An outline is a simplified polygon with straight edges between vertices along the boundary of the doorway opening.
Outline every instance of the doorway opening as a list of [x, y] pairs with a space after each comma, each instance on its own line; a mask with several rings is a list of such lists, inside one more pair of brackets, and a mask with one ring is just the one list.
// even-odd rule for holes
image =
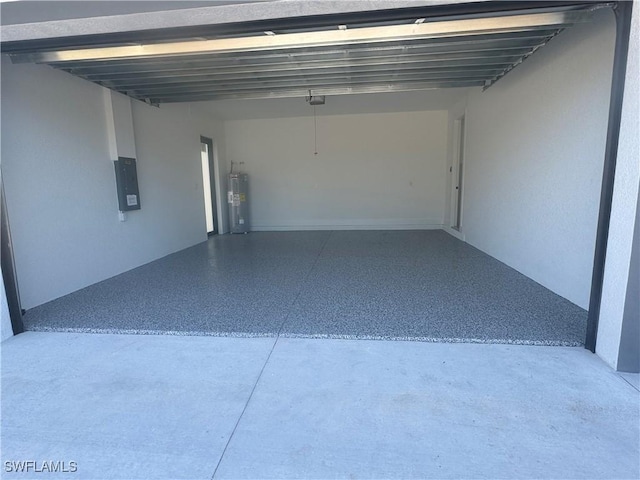
[[461, 232], [463, 192], [464, 151], [465, 117], [463, 116], [454, 121], [454, 156], [452, 170], [452, 191], [451, 214], [451, 228]]
[[219, 232], [216, 200], [215, 181], [214, 149], [212, 139], [201, 137], [201, 163], [203, 183], [203, 197], [205, 209], [205, 214], [206, 230], [208, 235], [213, 235]]

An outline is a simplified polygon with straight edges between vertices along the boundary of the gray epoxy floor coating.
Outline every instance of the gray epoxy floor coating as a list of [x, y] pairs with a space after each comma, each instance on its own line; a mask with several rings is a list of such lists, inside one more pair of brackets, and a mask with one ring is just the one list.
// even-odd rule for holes
[[[1, 478], [164, 479], [280, 479], [299, 478], [322, 479], [449, 479], [637, 479], [640, 475], [639, 392], [585, 348], [286, 338], [238, 338], [26, 332], [1, 343]], [[43, 462], [76, 462], [78, 472], [54, 475], [6, 472], [7, 463], [31, 460], [42, 470]]]
[[397, 339], [452, 342], [509, 343], [576, 346], [584, 342], [587, 312], [500, 262], [442, 231], [321, 231], [317, 232], [254, 232], [247, 235], [217, 236], [205, 242], [30, 310], [24, 317], [27, 330], [40, 331], [115, 332], [239, 336], [277, 336], [361, 339]]

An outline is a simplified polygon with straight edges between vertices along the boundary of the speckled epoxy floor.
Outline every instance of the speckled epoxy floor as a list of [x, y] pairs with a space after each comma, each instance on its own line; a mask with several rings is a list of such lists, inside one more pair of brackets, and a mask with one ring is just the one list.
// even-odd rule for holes
[[248, 235], [211, 237], [208, 241], [81, 290], [28, 311], [24, 318], [26, 329], [37, 331], [126, 332], [130, 333], [233, 336], [267, 336], [380, 339], [577, 346], [583, 343], [586, 327], [585, 311], [489, 256], [441, 231], [254, 232]]

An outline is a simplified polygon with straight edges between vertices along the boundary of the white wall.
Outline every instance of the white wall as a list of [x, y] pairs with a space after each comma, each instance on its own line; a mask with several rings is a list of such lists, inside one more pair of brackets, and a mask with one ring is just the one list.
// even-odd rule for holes
[[633, 234], [636, 212], [639, 207], [637, 203], [640, 175], [640, 22], [640, 4], [636, 3], [633, 10], [632, 25], [620, 131], [608, 244], [607, 249], [602, 297], [596, 349], [597, 354], [613, 367], [617, 368], [624, 313], [627, 285], [631, 268], [640, 268], [637, 264], [631, 263], [632, 255]]
[[464, 193], [462, 228], [468, 242], [509, 265], [583, 308], [588, 307], [605, 144], [615, 35], [615, 22], [612, 12], [599, 11], [594, 23], [578, 25], [564, 32], [485, 92], [475, 91], [469, 95], [467, 109]]
[[3, 58], [2, 71], [2, 164], [8, 210], [11, 217], [17, 274], [23, 308], [30, 308], [204, 240], [206, 236], [200, 157], [200, 135], [221, 138], [222, 124], [200, 114], [188, 105], [154, 108], [140, 102], [133, 102], [133, 118], [137, 153], [139, 185], [142, 210], [129, 212], [127, 222], [119, 222], [114, 169], [109, 153], [102, 88], [49, 67], [33, 65], [12, 65]]
[[314, 121], [308, 106], [309, 115], [302, 117], [225, 121], [226, 152], [228, 161], [245, 162], [244, 169], [250, 176], [250, 219], [253, 230], [355, 228], [422, 228], [439, 227], [443, 223], [445, 199], [447, 111], [322, 116], [322, 106], [318, 107], [317, 129], [318, 155], [314, 155]]

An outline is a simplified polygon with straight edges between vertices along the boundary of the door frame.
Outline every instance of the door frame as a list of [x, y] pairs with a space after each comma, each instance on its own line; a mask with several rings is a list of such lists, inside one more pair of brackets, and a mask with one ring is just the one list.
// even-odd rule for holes
[[615, 15], [616, 23], [616, 35], [607, 132], [602, 179], [592, 276], [587, 322], [587, 330], [585, 338], [585, 348], [595, 353], [602, 300], [606, 257], [613, 198], [617, 157], [627, 66], [627, 61], [631, 28], [632, 11], [634, 2], [622, 1], [617, 1], [612, 9]]
[[22, 317], [23, 313], [21, 305], [14, 260], [13, 247], [11, 239], [10, 229], [2, 178], [0, 176], [0, 213], [1, 217], [0, 250], [2, 276], [2, 280], [4, 284], [9, 313], [13, 334], [16, 335], [24, 332], [24, 326]]
[[219, 224], [220, 214], [218, 207], [219, 202], [218, 195], [219, 190], [217, 180], [216, 156], [214, 152], [214, 143], [212, 139], [201, 135], [200, 138], [200, 144], [207, 144], [207, 150], [209, 166], [209, 177], [211, 193], [212, 209], [214, 213], [213, 218], [213, 232], [207, 232], [208, 235], [215, 235], [220, 233], [220, 228]]

